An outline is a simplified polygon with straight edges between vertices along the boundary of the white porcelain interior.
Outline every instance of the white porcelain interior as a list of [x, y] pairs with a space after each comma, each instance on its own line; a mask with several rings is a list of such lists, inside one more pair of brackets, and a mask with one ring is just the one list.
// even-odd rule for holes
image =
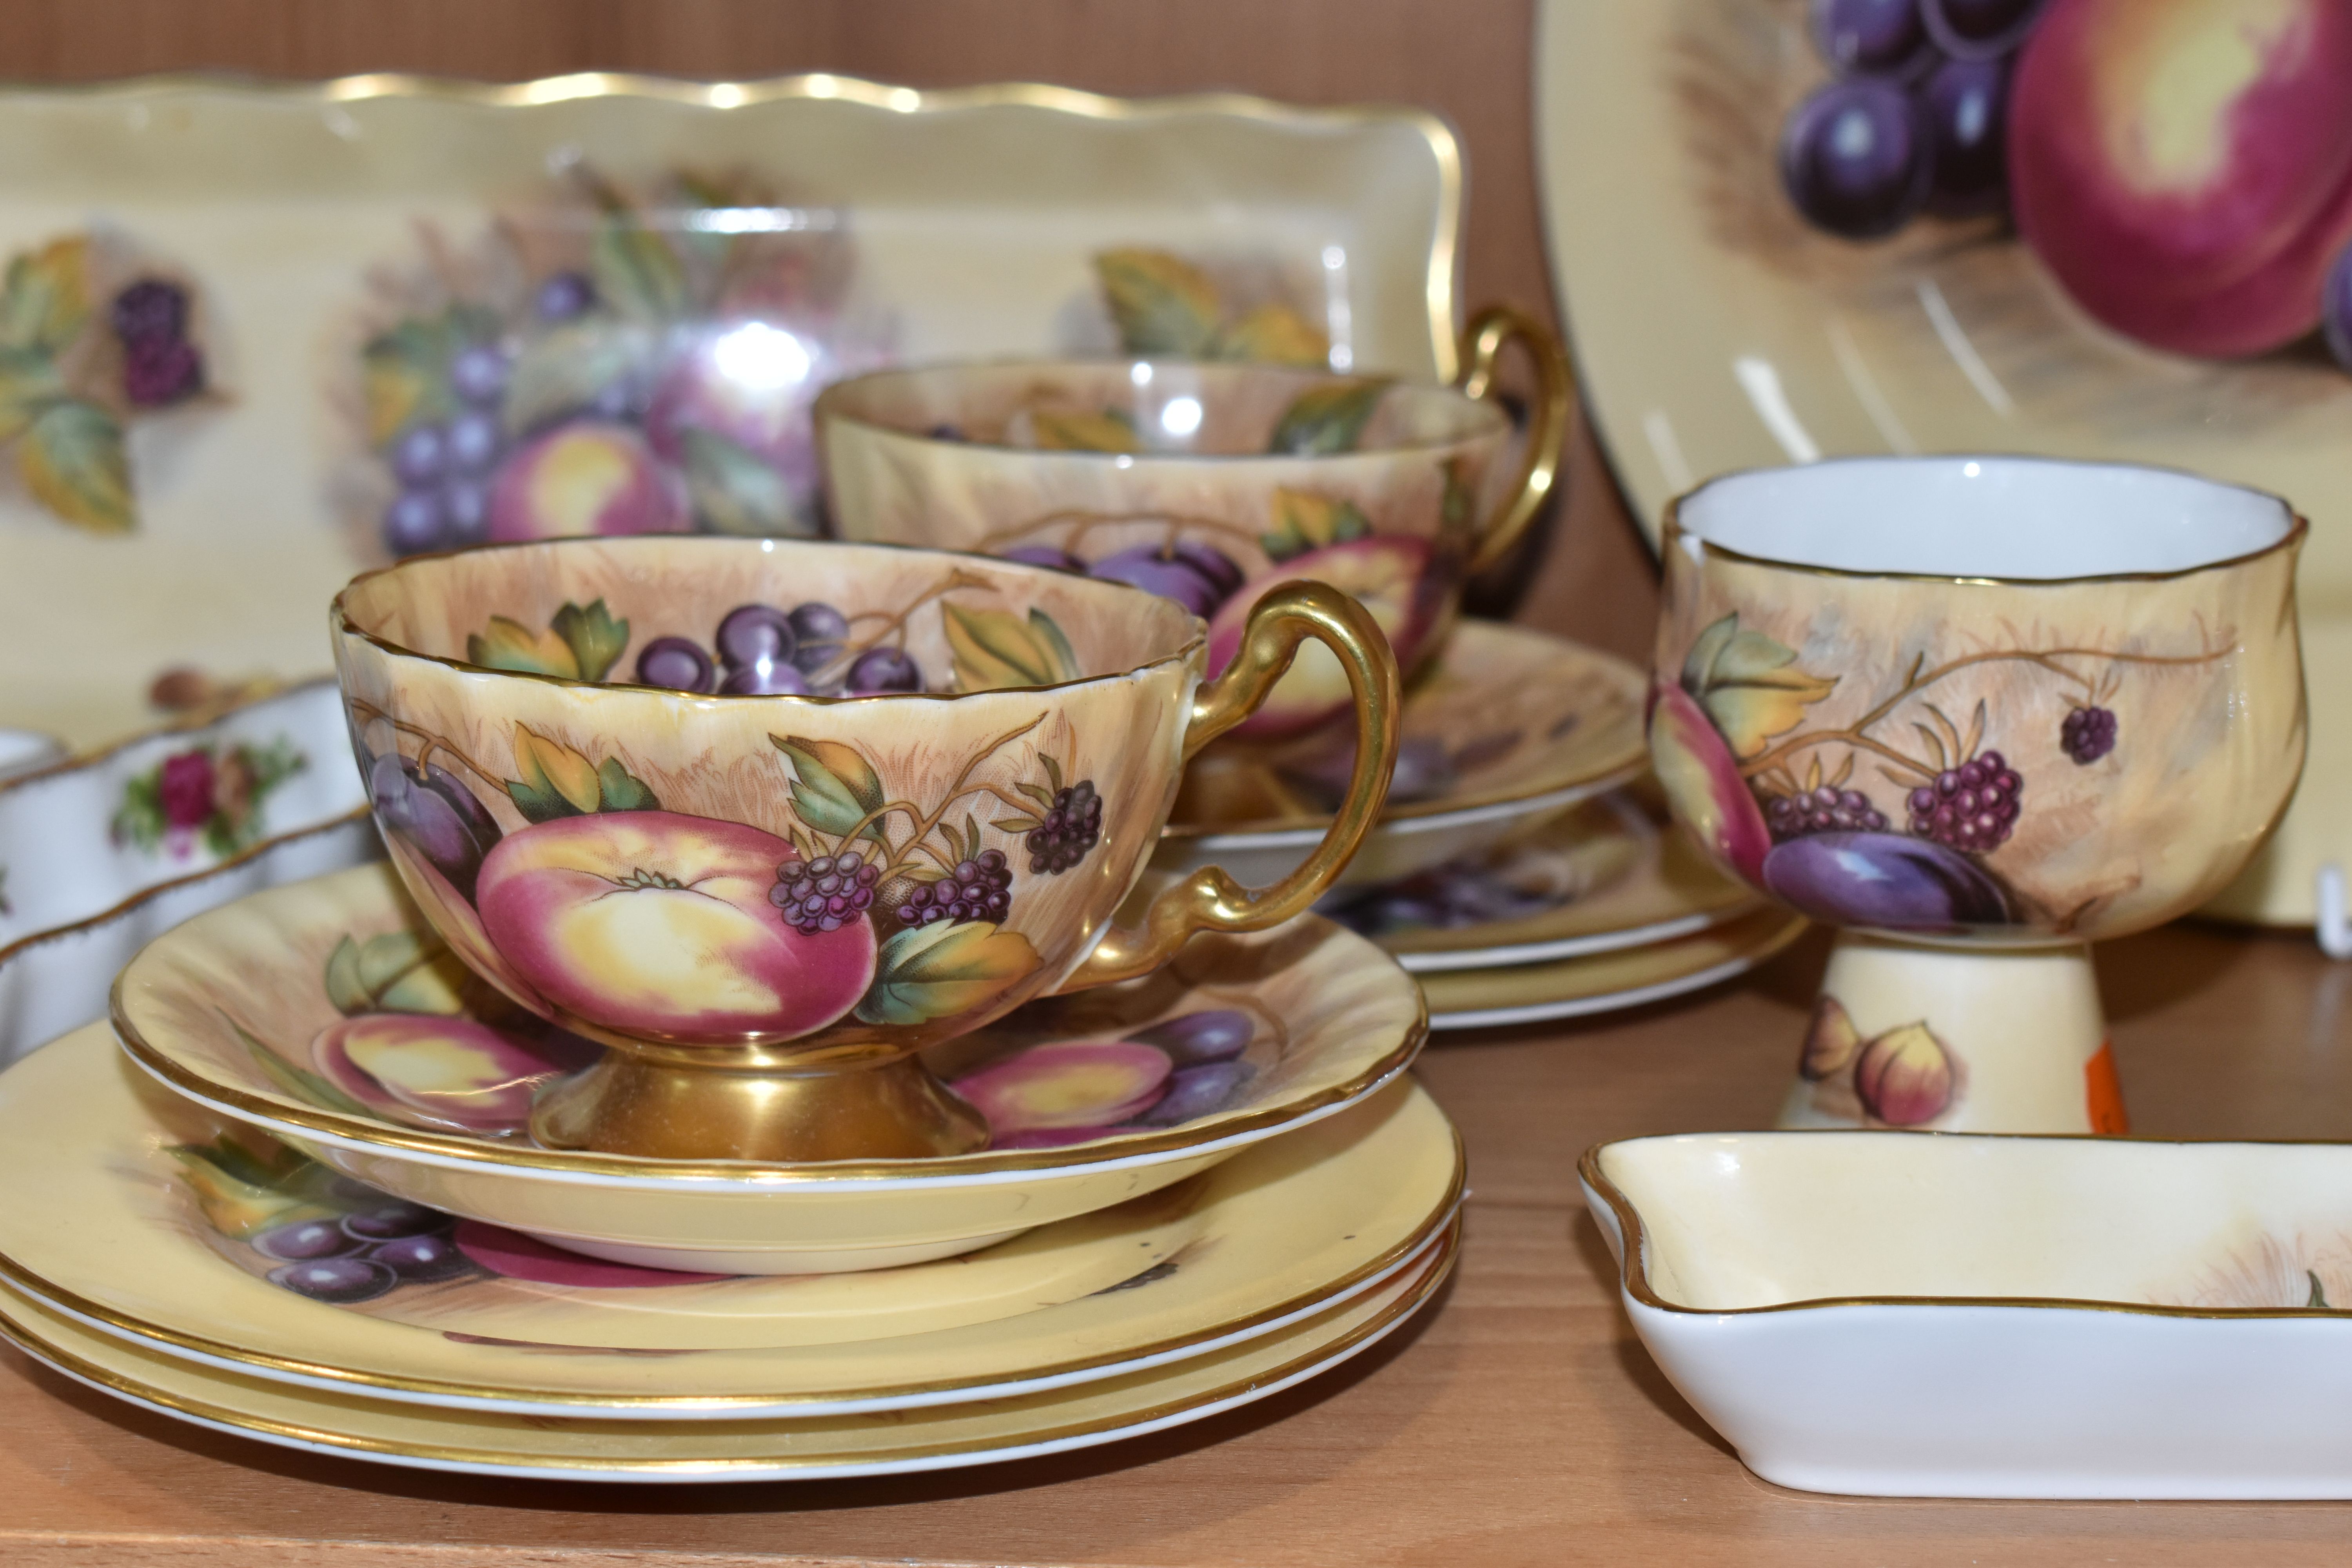
[[2292, 531], [2295, 521], [2285, 502], [2267, 494], [2166, 469], [2012, 457], [1855, 458], [1734, 474], [1706, 484], [1677, 503], [1675, 520], [1689, 538], [1769, 562], [1838, 571], [2044, 581], [2090, 576], [2179, 573], [2232, 560], [2276, 545]]
[[56, 737], [42, 731], [0, 727], [0, 780], [54, 764], [65, 759], [66, 748]]
[[2142, 1142], [1867, 1131], [1685, 1135], [1601, 1145], [1584, 1162], [1587, 1202], [1624, 1266], [1623, 1300], [1639, 1334], [1675, 1384], [1766, 1479], [1809, 1489], [1892, 1495], [2055, 1497], [2352, 1497], [2352, 1433], [2341, 1420], [2352, 1386], [2352, 1146]]

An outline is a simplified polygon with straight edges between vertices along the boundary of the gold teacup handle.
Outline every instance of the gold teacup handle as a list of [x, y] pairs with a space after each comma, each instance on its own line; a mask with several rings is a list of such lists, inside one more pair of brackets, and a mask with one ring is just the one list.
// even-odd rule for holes
[[1526, 345], [1538, 378], [1538, 402], [1528, 431], [1526, 458], [1511, 495], [1482, 526], [1466, 571], [1474, 574], [1494, 564], [1510, 550], [1534, 518], [1555, 483], [1560, 453], [1574, 407], [1574, 387], [1568, 358], [1560, 341], [1538, 320], [1511, 306], [1496, 305], [1481, 311], [1467, 326], [1462, 340], [1463, 370], [1456, 388], [1470, 397], [1484, 399], [1493, 388], [1493, 373], [1502, 350], [1515, 339]]
[[1253, 932], [1306, 912], [1352, 858], [1385, 804], [1400, 741], [1400, 676], [1388, 639], [1367, 611], [1345, 593], [1319, 582], [1300, 579], [1267, 592], [1251, 610], [1238, 650], [1225, 670], [1196, 692], [1183, 743], [1184, 761], [1255, 712], [1290, 665], [1299, 644], [1312, 637], [1339, 658], [1349, 682], [1357, 721], [1357, 748], [1347, 793], [1324, 837], [1304, 863], [1269, 888], [1246, 889], [1220, 867], [1204, 867], [1157, 895], [1139, 929], [1108, 931], [1090, 956], [1059, 987], [1064, 994], [1145, 974], [1169, 960], [1197, 931]]

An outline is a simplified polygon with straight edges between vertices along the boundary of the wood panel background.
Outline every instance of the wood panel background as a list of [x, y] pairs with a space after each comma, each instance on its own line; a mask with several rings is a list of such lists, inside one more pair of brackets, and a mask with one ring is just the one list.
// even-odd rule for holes
[[[1533, 165], [1531, 0], [0, 0], [0, 79], [75, 82], [143, 73], [207, 71], [286, 79], [398, 70], [497, 81], [589, 70], [623, 70], [730, 80], [822, 70], [925, 88], [1024, 79], [1133, 97], [1229, 89], [1300, 103], [1407, 103], [1439, 112], [1461, 135], [1469, 172], [1464, 296], [1470, 308], [1506, 300], [1554, 318]], [[1564, 500], [1517, 617], [1643, 659], [1655, 613], [1654, 573], [1587, 430], [1572, 440]]]

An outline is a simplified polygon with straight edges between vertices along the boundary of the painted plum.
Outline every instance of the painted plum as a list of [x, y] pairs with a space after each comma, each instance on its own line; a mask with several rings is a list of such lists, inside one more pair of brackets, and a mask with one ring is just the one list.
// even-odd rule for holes
[[877, 943], [864, 921], [828, 932], [804, 933], [786, 925], [768, 899], [779, 866], [799, 858], [787, 841], [744, 825], [661, 810], [567, 816], [525, 827], [505, 837], [483, 863], [478, 886], [482, 926], [499, 951], [541, 995], [579, 1020], [627, 1036], [690, 1046], [771, 1042], [798, 1037], [831, 1025], [854, 1007], [875, 976]]
[[2013, 917], [2002, 887], [1970, 858], [1933, 841], [1890, 833], [1830, 832], [1790, 840], [1773, 847], [1764, 859], [1762, 883], [1772, 895], [1806, 916], [1834, 925], [1896, 931], [1933, 931], [2011, 923]]

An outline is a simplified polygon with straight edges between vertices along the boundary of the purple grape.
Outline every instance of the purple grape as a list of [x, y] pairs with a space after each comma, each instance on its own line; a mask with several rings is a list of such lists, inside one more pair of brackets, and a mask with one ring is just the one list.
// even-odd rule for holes
[[134, 282], [117, 294], [110, 310], [110, 323], [116, 335], [126, 344], [141, 341], [175, 341], [184, 336], [188, 302], [187, 290], [177, 285], [153, 278]]
[[1909, 832], [1961, 850], [1985, 854], [2008, 839], [2021, 813], [2021, 777], [1998, 751], [1987, 751], [1959, 766], [1938, 774], [1930, 784], [1914, 789], [1907, 799]]
[[446, 519], [441, 496], [434, 490], [408, 490], [397, 497], [385, 511], [381, 527], [386, 548], [398, 557], [441, 549], [446, 542]]
[[377, 757], [370, 775], [371, 795], [381, 828], [406, 844], [432, 866], [466, 899], [471, 901], [482, 859], [503, 835], [494, 820], [455, 775], [437, 766], [427, 766], [421, 778], [396, 752]]
[[1771, 797], [1765, 805], [1768, 826], [1776, 841], [1822, 832], [1885, 831], [1888, 819], [1859, 791], [1823, 785], [1791, 795]]
[[336, 1258], [359, 1251], [366, 1243], [349, 1236], [333, 1220], [313, 1219], [287, 1224], [262, 1232], [253, 1238], [253, 1247], [266, 1257], [284, 1262], [300, 1262]]
[[1181, 540], [1169, 548], [1169, 553], [1194, 569], [1224, 598], [1239, 590], [1246, 575], [1239, 564], [1220, 550], [1199, 541]]
[[806, 678], [792, 663], [763, 659], [736, 667], [729, 671], [719, 686], [719, 693], [727, 695], [808, 695], [810, 690]]
[[848, 622], [839, 610], [820, 601], [803, 604], [789, 613], [788, 620], [796, 643], [793, 660], [803, 673], [813, 673], [835, 658], [849, 633]]
[[2322, 290], [2324, 336], [2329, 349], [2341, 368], [2352, 373], [2352, 245], [2336, 257], [2327, 274]]
[[2032, 30], [2042, 0], [1919, 0], [1921, 15], [1927, 34], [1944, 54], [1958, 59], [1991, 59], [2011, 53]]
[[1934, 841], [1888, 833], [1822, 833], [1782, 842], [1769, 852], [1762, 864], [1766, 889], [1800, 912], [1829, 924], [1901, 931], [1948, 931], [1962, 927], [2007, 925], [2013, 921], [2002, 887], [1969, 856]]
[[1814, 0], [1810, 12], [1814, 45], [1826, 63], [1841, 76], [1899, 76], [1921, 61], [1929, 41], [1917, 0]]
[[463, 401], [478, 406], [494, 405], [505, 390], [509, 376], [509, 363], [506, 354], [494, 344], [477, 344], [457, 353], [449, 363], [449, 376], [452, 388]]
[[1087, 569], [1086, 563], [1072, 552], [1058, 547], [1044, 544], [1025, 544], [1013, 547], [1001, 552], [1001, 559], [1073, 573], [1084, 573]]
[[373, 1243], [446, 1230], [456, 1223], [450, 1215], [405, 1200], [389, 1199], [370, 1208], [345, 1216], [340, 1226], [346, 1236], [363, 1243]]
[[1163, 1097], [1149, 1110], [1133, 1120], [1139, 1125], [1153, 1127], [1173, 1126], [1223, 1109], [1255, 1075], [1255, 1069], [1244, 1062], [1228, 1060], [1210, 1062], [1177, 1070], [1171, 1075]]
[[181, 338], [149, 337], [132, 341], [126, 346], [123, 379], [125, 397], [136, 407], [158, 407], [182, 400], [202, 391], [204, 381], [202, 358], [194, 346]]
[[1166, 1020], [1126, 1037], [1133, 1042], [1151, 1045], [1166, 1052], [1180, 1068], [1238, 1058], [1255, 1037], [1255, 1026], [1249, 1016], [1233, 1009], [1218, 1009], [1188, 1014]]
[[790, 616], [770, 605], [748, 603], [730, 611], [722, 618], [714, 636], [714, 646], [719, 660], [730, 668], [768, 661], [791, 662], [798, 644]]
[[1870, 238], [1894, 232], [1918, 212], [1927, 196], [1933, 167], [1928, 130], [1920, 109], [1906, 91], [1880, 80], [1835, 81], [1817, 90], [1793, 111], [1784, 128], [1779, 154], [1784, 186], [1801, 216], [1822, 229], [1846, 238]]
[[858, 851], [847, 851], [836, 856], [821, 856], [809, 861], [787, 860], [778, 867], [776, 882], [768, 895], [788, 924], [808, 935], [830, 931], [862, 918], [875, 901], [881, 869]]
[[448, 468], [461, 474], [480, 474], [491, 468], [500, 453], [503, 442], [499, 424], [494, 416], [479, 410], [467, 410], [452, 419], [445, 431], [444, 447]]
[[366, 1254], [368, 1260], [389, 1269], [402, 1283], [429, 1283], [456, 1277], [470, 1271], [475, 1266], [446, 1234], [418, 1234], [394, 1238], [374, 1247]]
[[481, 480], [460, 477], [446, 483], [438, 493], [444, 522], [444, 543], [447, 548], [482, 542], [488, 532], [488, 489]]
[[347, 1257], [288, 1263], [267, 1275], [268, 1281], [308, 1298], [332, 1304], [354, 1304], [382, 1296], [399, 1283], [399, 1276], [386, 1264], [363, 1258]]
[[1935, 211], [1956, 216], [1994, 209], [2003, 205], [2006, 185], [2005, 122], [2010, 79], [2009, 63], [1999, 60], [1951, 60], [1937, 66], [1917, 92], [1932, 140], [1932, 171], [1929, 204]]
[[553, 274], [541, 283], [535, 297], [535, 311], [542, 321], [552, 322], [567, 321], [583, 314], [594, 305], [596, 297], [593, 283], [586, 275], [573, 270]]
[[405, 485], [414, 487], [430, 484], [442, 477], [447, 466], [447, 445], [443, 428], [436, 424], [423, 423], [409, 426], [398, 434], [387, 453], [394, 475]]
[[845, 681], [845, 690], [853, 695], [912, 692], [923, 689], [923, 676], [913, 659], [901, 649], [877, 647], [860, 654], [850, 667]]
[[1194, 615], [1206, 618], [1213, 614], [1225, 596], [1209, 578], [1190, 562], [1150, 544], [1124, 551], [1091, 563], [1087, 574], [1101, 580], [1123, 582], [1179, 603]]
[[713, 689], [715, 670], [711, 660], [699, 646], [687, 637], [672, 636], [652, 639], [640, 653], [635, 668], [637, 684], [692, 693], [707, 693]]

